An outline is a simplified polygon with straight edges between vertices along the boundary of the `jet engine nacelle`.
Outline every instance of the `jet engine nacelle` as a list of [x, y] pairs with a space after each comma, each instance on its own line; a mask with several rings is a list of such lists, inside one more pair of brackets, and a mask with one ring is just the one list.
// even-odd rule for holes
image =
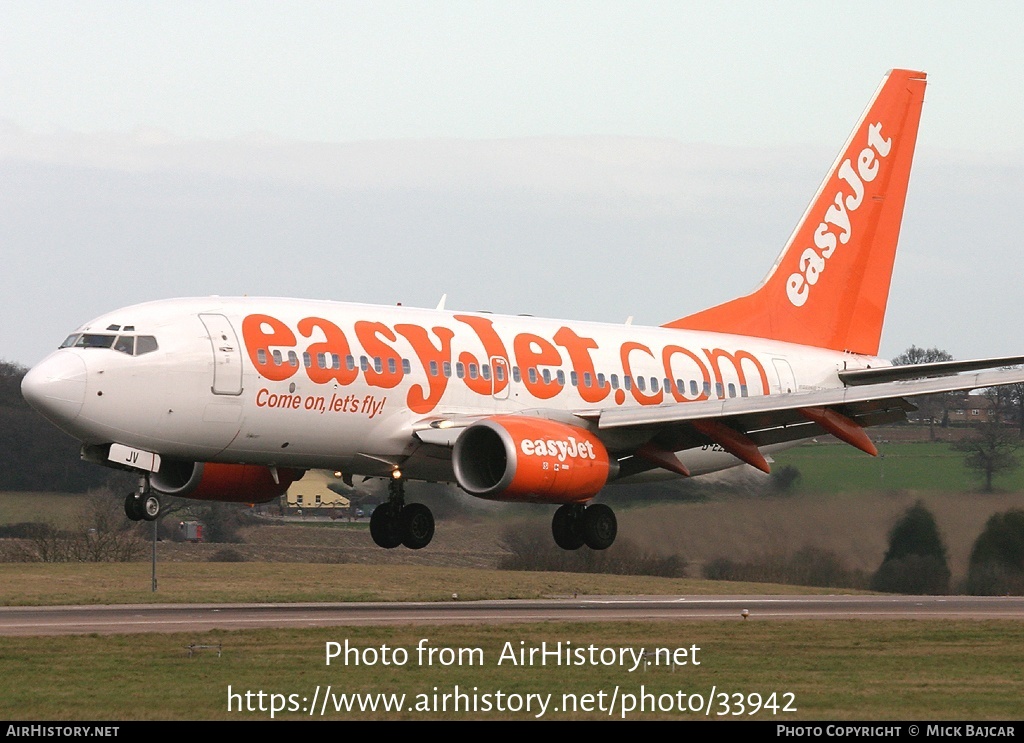
[[170, 460], [165, 459], [161, 465], [160, 471], [151, 475], [150, 482], [153, 489], [162, 494], [204, 500], [251, 503], [262, 503], [284, 494], [293, 481], [300, 479], [305, 471], [278, 467], [276, 482], [270, 468], [260, 465], [208, 463]]
[[589, 500], [607, 483], [613, 469], [607, 450], [598, 438], [584, 429], [555, 421], [523, 416], [493, 416], [470, 425], [456, 440], [453, 451], [453, 467], [459, 486], [479, 498], [547, 503], [571, 503]]

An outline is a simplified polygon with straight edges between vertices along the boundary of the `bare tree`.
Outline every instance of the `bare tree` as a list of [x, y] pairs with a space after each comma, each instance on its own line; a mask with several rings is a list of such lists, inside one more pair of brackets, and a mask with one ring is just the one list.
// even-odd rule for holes
[[[929, 421], [929, 437], [933, 442], [936, 438], [935, 431], [935, 421], [937, 417], [944, 422], [948, 414], [948, 410], [952, 396], [947, 393], [918, 397], [915, 403], [921, 412]], [[913, 345], [905, 351], [892, 359], [892, 363], [898, 366], [941, 362], [954, 360], [953, 355], [942, 349], [936, 347], [928, 348], [923, 348]]]
[[998, 388], [999, 392], [1000, 415], [1006, 419], [1014, 422], [1019, 437], [1024, 438], [1024, 383], [1016, 383]]
[[1003, 425], [1004, 402], [1010, 394], [1005, 388], [992, 388], [985, 393], [990, 400], [995, 414], [975, 427], [975, 435], [971, 438], [956, 442], [953, 448], [966, 454], [965, 461], [966, 466], [980, 474], [984, 481], [983, 492], [993, 492], [992, 482], [996, 475], [1016, 468], [1019, 463], [1015, 455], [1022, 443], [1020, 436], [1016, 430]]
[[914, 345], [896, 357], [892, 359], [892, 363], [897, 366], [951, 361], [955, 358], [947, 351], [935, 347], [931, 348], [921, 348]]
[[138, 526], [126, 522], [118, 500], [107, 491], [92, 492], [75, 526], [69, 529], [61, 529], [51, 523], [34, 523], [18, 560], [37, 562], [122, 562], [134, 560], [144, 553], [146, 543]]

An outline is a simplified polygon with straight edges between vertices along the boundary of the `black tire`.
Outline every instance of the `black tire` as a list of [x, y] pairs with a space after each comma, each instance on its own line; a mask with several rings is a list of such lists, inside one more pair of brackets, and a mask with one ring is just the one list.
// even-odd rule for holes
[[143, 520], [150, 521], [154, 521], [160, 516], [162, 505], [158, 496], [154, 494], [150, 494], [137, 499], [139, 503], [139, 510]]
[[377, 506], [371, 515], [370, 522], [370, 531], [373, 541], [382, 548], [391, 549], [399, 546], [402, 542], [402, 534], [401, 525], [390, 503], [384, 503]]
[[435, 528], [434, 519], [431, 511], [427, 506], [417, 503], [408, 504], [402, 509], [400, 517], [402, 537], [402, 544], [409, 549], [420, 549], [427, 546], [432, 539]]
[[556, 545], [565, 550], [576, 550], [583, 546], [585, 540], [580, 527], [580, 514], [583, 507], [575, 504], [564, 504], [557, 509], [552, 519], [552, 532]]
[[588, 547], [595, 550], [605, 550], [613, 544], [617, 534], [617, 521], [612, 509], [605, 504], [595, 504], [590, 506], [583, 512], [581, 520], [583, 538]]
[[124, 509], [126, 517], [132, 521], [139, 521], [143, 519], [143, 507], [142, 498], [135, 493], [129, 493], [126, 497], [124, 504]]

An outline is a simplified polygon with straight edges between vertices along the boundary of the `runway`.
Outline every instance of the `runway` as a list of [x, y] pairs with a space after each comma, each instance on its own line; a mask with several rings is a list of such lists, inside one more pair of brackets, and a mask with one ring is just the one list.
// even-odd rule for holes
[[896, 596], [803, 595], [799, 596], [596, 596], [542, 600], [458, 601], [427, 603], [343, 603], [187, 605], [181, 604], [23, 607], [0, 607], [0, 636], [150, 633], [262, 628], [303, 628], [358, 625], [487, 623], [563, 621], [607, 622], [612, 621], [767, 621], [805, 619], [1007, 619], [1024, 620], [1024, 597]]

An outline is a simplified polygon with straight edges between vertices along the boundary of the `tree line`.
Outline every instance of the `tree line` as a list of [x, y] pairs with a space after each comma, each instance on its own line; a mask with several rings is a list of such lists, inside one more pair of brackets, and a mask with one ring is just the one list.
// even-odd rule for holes
[[28, 405], [21, 396], [21, 382], [27, 371], [26, 367], [0, 360], [0, 491], [37, 491], [80, 492], [103, 485], [113, 471], [80, 461], [80, 443], [51, 424]]

